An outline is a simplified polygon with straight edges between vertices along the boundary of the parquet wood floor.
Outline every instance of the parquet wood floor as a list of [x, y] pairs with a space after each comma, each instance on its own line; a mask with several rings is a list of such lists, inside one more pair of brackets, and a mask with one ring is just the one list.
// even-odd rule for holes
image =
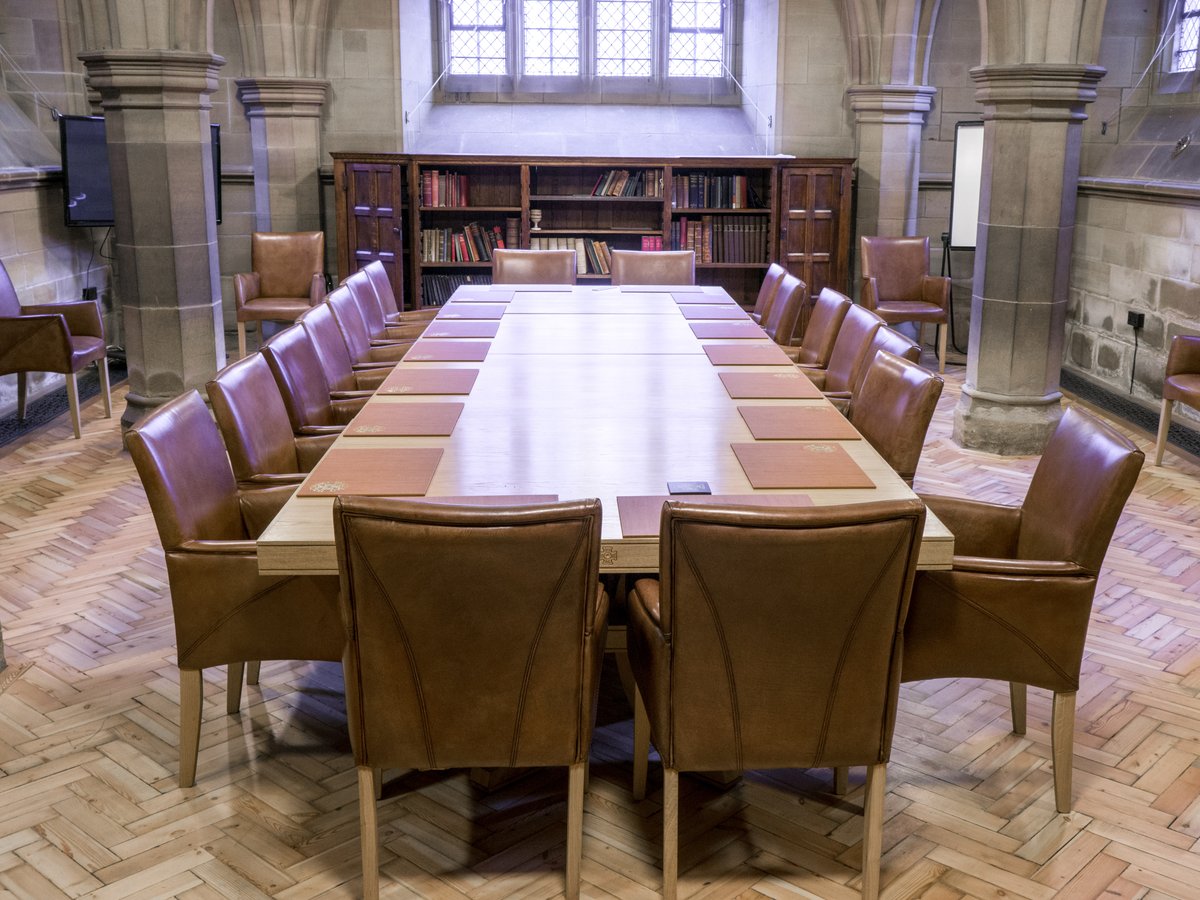
[[[224, 715], [223, 672], [209, 672], [197, 788], [176, 787], [177, 678], [164, 566], [148, 507], [116, 428], [93, 403], [85, 409], [85, 438], [74, 442], [61, 422], [0, 456], [0, 613], [10, 665], [19, 673], [0, 699], [0, 898], [304, 898], [357, 896], [360, 876], [355, 779], [344, 729], [340, 671], [335, 664], [265, 663], [260, 686], [246, 689], [241, 715]], [[1010, 734], [1005, 685], [965, 680], [921, 683], [904, 687], [886, 801], [884, 892], [885, 898], [1200, 898], [1200, 493], [1200, 468], [1169, 454], [1167, 468], [1146, 469], [1118, 529], [1095, 606], [1077, 715], [1075, 812], [1058, 816], [1052, 804], [1047, 695], [1031, 690], [1028, 735]], [[385, 897], [547, 898], [560, 894], [565, 836], [565, 772], [547, 770], [486, 793], [460, 772], [390, 774], [380, 812]], [[682, 787], [681, 894], [693, 898], [857, 897], [862, 772], [846, 798], [832, 796], [827, 771], [752, 772], [728, 791], [686, 778]], [[653, 765], [648, 800], [629, 799], [631, 718], [611, 666], [606, 673], [585, 814], [584, 893], [590, 897], [655, 898], [659, 887], [660, 805]], [[960, 450], [948, 438], [962, 369], [952, 371], [918, 476], [918, 489], [1013, 501], [1022, 497], [1034, 459], [1007, 460]]]

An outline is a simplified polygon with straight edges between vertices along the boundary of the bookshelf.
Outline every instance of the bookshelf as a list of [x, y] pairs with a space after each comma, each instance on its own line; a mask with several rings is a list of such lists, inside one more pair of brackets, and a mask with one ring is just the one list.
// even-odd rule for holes
[[789, 157], [625, 158], [496, 157], [334, 153], [339, 274], [343, 277], [375, 258], [390, 256], [394, 290], [408, 309], [439, 304], [461, 283], [490, 282], [492, 250], [498, 246], [540, 249], [576, 249], [581, 282], [608, 282], [607, 256], [612, 250], [695, 249], [697, 282], [722, 286], [743, 304], [752, 304], [768, 265], [775, 260], [806, 281], [814, 298], [825, 285], [846, 290], [849, 270], [852, 159], [801, 160]]

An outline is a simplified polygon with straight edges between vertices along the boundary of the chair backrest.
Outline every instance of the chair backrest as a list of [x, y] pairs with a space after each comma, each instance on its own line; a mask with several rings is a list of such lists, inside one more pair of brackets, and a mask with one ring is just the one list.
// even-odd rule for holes
[[760, 323], [766, 320], [769, 315], [770, 308], [776, 297], [781, 281], [788, 271], [777, 263], [771, 263], [764, 278], [756, 299], [755, 305], [752, 311], [752, 315]]
[[1101, 421], [1075, 407], [1066, 408], [1039, 461], [1022, 508], [1016, 555], [1020, 559], [1068, 560], [1097, 575], [1117, 522], [1144, 462], [1144, 453], [1130, 440]]
[[261, 353], [254, 353], [226, 367], [206, 386], [213, 413], [227, 448], [235, 477], [239, 481], [249, 480], [256, 475], [294, 473], [301, 471], [291, 422], [277, 383], [269, 365]]
[[383, 336], [387, 328], [383, 310], [369, 275], [361, 270], [349, 276], [344, 283], [355, 303], [369, 336], [373, 338]]
[[370, 355], [371, 337], [366, 323], [363, 318], [357, 302], [348, 286], [343, 285], [327, 295], [325, 302], [328, 304], [351, 357], [354, 362], [365, 362]]
[[861, 273], [864, 278], [875, 277], [879, 301], [913, 301], [922, 299], [921, 286], [923, 276], [929, 274], [929, 237], [902, 237], [862, 236], [860, 241], [861, 257]]
[[339, 497], [334, 508], [335, 537], [341, 578], [343, 615], [351, 636], [346, 663], [347, 712], [356, 765], [392, 767], [533, 766], [571, 764], [585, 759], [594, 715], [594, 699], [583, 686], [594, 683], [600, 660], [584, 656], [585, 637], [605, 626], [597, 600], [601, 503], [589, 500], [520, 507], [459, 507], [381, 498]]
[[0, 317], [17, 317], [21, 315], [21, 305], [14, 285], [5, 267], [0, 262]]
[[856, 396], [862, 389], [864, 381], [879, 352], [886, 351], [915, 364], [920, 364], [920, 346], [905, 335], [883, 323], [875, 333], [865, 353], [852, 383], [851, 394]]
[[690, 285], [695, 283], [695, 252], [690, 250], [672, 251], [636, 251], [615, 249], [610, 252], [611, 260], [610, 271], [612, 284], [652, 285], [671, 284]]
[[321, 231], [288, 233], [254, 232], [251, 238], [252, 270], [260, 276], [261, 297], [309, 299], [313, 274], [324, 272], [324, 235]]
[[[847, 505], [785, 509], [725, 507], [672, 501], [665, 504], [660, 531], [660, 625], [670, 644], [671, 734], [654, 736], [665, 765], [681, 770], [830, 766], [885, 763], [889, 755], [899, 680], [898, 642], [912, 587], [925, 512], [919, 499]], [[803, 623], [803, 627], [780, 628], [780, 622]]]
[[344, 337], [336, 322], [330, 305], [325, 302], [312, 307], [297, 321], [305, 330], [317, 353], [331, 391], [347, 391], [357, 389], [352, 359]]
[[315, 347], [302, 326], [293, 325], [271, 338], [261, 351], [271, 369], [286, 409], [294, 432], [298, 432], [305, 426], [338, 424], [333, 410], [329, 385]]
[[873, 312], [859, 305], [853, 305], [847, 310], [830, 355], [826, 370], [824, 390], [828, 392], [850, 392], [876, 331], [883, 325], [882, 320]]
[[762, 323], [763, 330], [780, 346], [790, 346], [798, 323], [802, 306], [807, 297], [807, 289], [804, 282], [792, 274], [785, 274], [780, 283], [775, 299], [771, 305], [767, 320]]
[[147, 496], [163, 548], [168, 553], [190, 540], [242, 540], [248, 537], [240, 507], [234, 475], [217, 426], [199, 393], [192, 389], [161, 406], [127, 432], [125, 440]]
[[848, 418], [858, 431], [911, 487], [923, 447], [928, 428], [944, 386], [943, 380], [914, 362], [881, 349], [867, 367], [867, 374], [859, 390], [854, 395], [848, 410]]
[[492, 281], [497, 284], [555, 284], [572, 285], [576, 283], [577, 268], [576, 251], [572, 249], [542, 250], [497, 249], [492, 252]]
[[362, 270], [370, 280], [375, 290], [376, 296], [386, 317], [399, 312], [399, 306], [386, 268], [383, 262], [376, 260], [365, 266]]
[[830, 288], [823, 288], [812, 308], [803, 335], [796, 362], [824, 367], [828, 362], [841, 325], [852, 302], [848, 297]]

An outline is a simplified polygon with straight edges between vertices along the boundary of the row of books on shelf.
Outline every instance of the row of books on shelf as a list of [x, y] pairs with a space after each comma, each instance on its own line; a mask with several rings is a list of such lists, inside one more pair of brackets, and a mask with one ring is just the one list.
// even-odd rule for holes
[[746, 175], [713, 175], [702, 173], [672, 175], [671, 196], [672, 208], [717, 208], [740, 209], [761, 208], [763, 205], [750, 185]]
[[581, 237], [532, 237], [530, 241], [530, 250], [576, 250], [576, 271], [578, 275], [591, 274], [610, 275], [611, 254], [607, 242]]
[[470, 205], [469, 188], [469, 179], [467, 175], [442, 170], [422, 170], [421, 175], [421, 205], [425, 207], [457, 207]]
[[760, 264], [768, 261], [768, 216], [746, 216], [732, 217], [704, 215], [698, 218], [683, 216], [671, 223], [670, 245], [672, 250], [693, 249], [698, 263], [739, 263]]
[[469, 284], [490, 284], [492, 280], [490, 273], [476, 274], [422, 274], [421, 281], [422, 306], [442, 306], [459, 286]]
[[617, 197], [663, 197], [663, 171], [659, 169], [644, 170], [632, 172], [628, 170], [614, 169], [603, 173], [598, 179], [591, 193], [592, 196]]
[[421, 229], [421, 262], [479, 262], [491, 260], [493, 250], [517, 245], [519, 234], [519, 219], [510, 218], [503, 232], [500, 225], [482, 226], [477, 223], [469, 223], [459, 230], [448, 228]]

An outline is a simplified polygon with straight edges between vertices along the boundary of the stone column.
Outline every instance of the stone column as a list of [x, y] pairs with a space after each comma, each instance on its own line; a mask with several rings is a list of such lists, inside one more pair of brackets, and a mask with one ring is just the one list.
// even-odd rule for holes
[[864, 235], [904, 236], [913, 234], [916, 225], [921, 131], [937, 90], [928, 86], [887, 84], [849, 87], [847, 91], [856, 121], [858, 166], [857, 187], [857, 234]]
[[979, 67], [970, 71], [977, 84], [976, 99], [984, 105], [984, 153], [980, 202], [980, 236], [975, 262], [966, 383], [955, 416], [954, 439], [963, 446], [1008, 455], [1039, 453], [1060, 417], [1060, 380], [1081, 139], [1086, 104], [1096, 99], [1096, 85], [1106, 70], [1097, 66], [1038, 63]]
[[238, 92], [250, 124], [255, 187], [256, 231], [311, 231], [320, 229], [319, 170], [321, 159], [320, 115], [328, 88], [328, 81], [313, 78], [264, 76], [237, 80]]
[[81, 53], [91, 88], [99, 92], [105, 117], [115, 213], [116, 288], [122, 304], [130, 387], [122, 423], [127, 428], [153, 408], [191, 388], [202, 388], [225, 361], [210, 141], [210, 96], [217, 87], [217, 71], [225, 60], [211, 53], [164, 50], [106, 50]]

